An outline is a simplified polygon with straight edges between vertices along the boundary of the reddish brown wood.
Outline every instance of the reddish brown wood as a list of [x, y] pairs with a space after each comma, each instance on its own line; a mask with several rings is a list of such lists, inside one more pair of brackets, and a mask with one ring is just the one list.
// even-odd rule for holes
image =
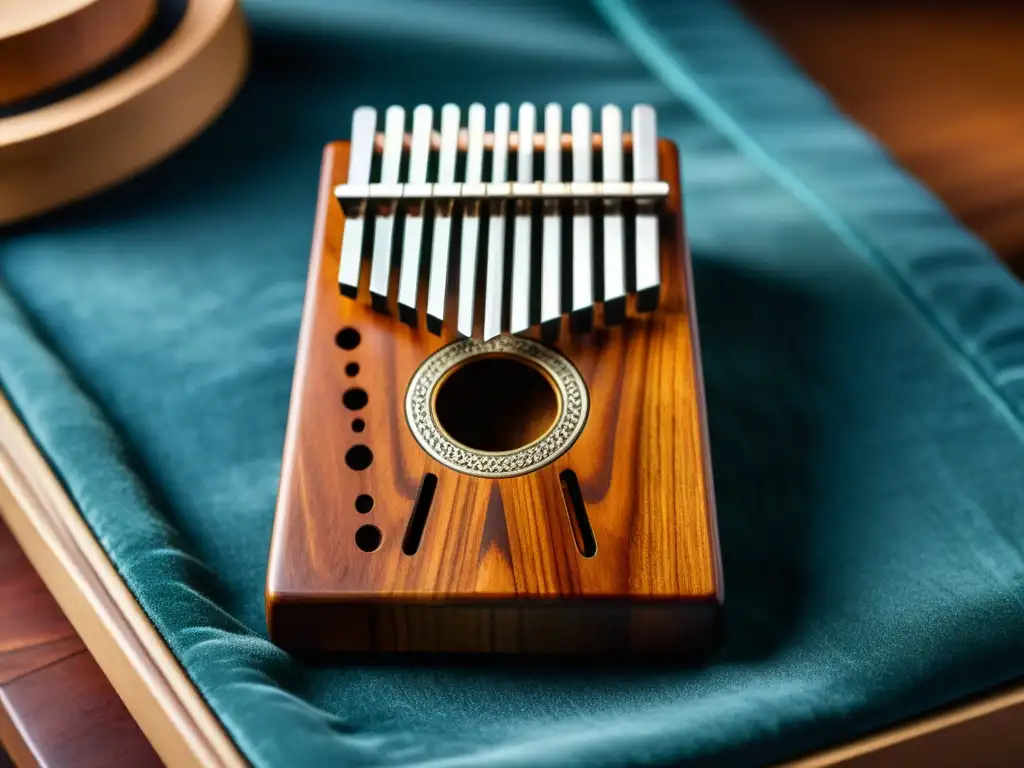
[[[41, 766], [103, 767], [115, 765], [138, 766], [162, 764], [124, 708], [113, 707], [110, 698], [113, 694], [108, 682], [87, 651], [83, 649], [75, 654], [14, 680], [0, 689], [0, 697], [4, 710], [12, 714], [22, 726], [23, 739]], [[75, 686], [68, 686], [69, 679], [75, 681]]]
[[0, 686], [10, 684], [19, 678], [51, 664], [58, 662], [84, 649], [78, 636], [73, 635], [38, 645], [30, 645], [4, 652], [0, 659]]
[[[349, 147], [342, 141], [327, 148], [267, 586], [268, 623], [273, 640], [290, 649], [552, 652], [705, 650], [714, 643], [721, 586], [697, 354], [694, 344], [676, 149], [663, 141], [660, 174], [673, 186], [662, 221], [662, 299], [658, 312], [641, 316], [631, 308], [625, 325], [578, 336], [569, 333], [567, 320], [555, 347], [575, 364], [590, 390], [590, 411], [586, 427], [569, 452], [550, 465], [526, 475], [504, 479], [477, 478], [452, 470], [431, 458], [418, 446], [405, 420], [405, 394], [410, 377], [427, 356], [455, 339], [455, 301], [443, 337], [400, 324], [393, 305], [390, 315], [371, 310], [365, 276], [358, 302], [339, 297], [337, 277], [343, 216], [330, 191], [344, 179]], [[568, 468], [577, 474], [597, 540], [598, 554], [588, 560], [577, 550], [558, 475]], [[401, 544], [422, 478], [429, 472], [438, 476], [437, 489], [418, 553], [405, 556]], [[376, 456], [371, 468], [358, 473], [345, 466], [345, 451], [363, 442]], [[381, 548], [369, 554], [355, 546], [356, 529], [369, 522], [384, 534]], [[369, 404], [355, 414], [341, 405], [342, 392], [355, 384], [369, 392]], [[345, 326], [357, 329], [363, 341], [349, 354], [338, 348], [334, 336]], [[373, 510], [361, 515], [354, 505], [360, 493], [374, 497]], [[358, 376], [347, 377], [343, 368], [352, 361], [360, 365]], [[353, 417], [365, 420], [365, 432], [351, 430]], [[496, 409], [504, 403], [500, 392], [488, 392]]]
[[0, 742], [18, 765], [64, 766], [159, 765], [160, 761], [28, 562], [5, 525], [0, 520]]

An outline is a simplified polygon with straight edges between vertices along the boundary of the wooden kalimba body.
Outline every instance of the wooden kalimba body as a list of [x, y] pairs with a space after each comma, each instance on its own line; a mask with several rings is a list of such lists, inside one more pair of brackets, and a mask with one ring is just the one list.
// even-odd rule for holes
[[718, 642], [723, 591], [688, 249], [684, 235], [678, 153], [672, 142], [657, 139], [655, 112], [648, 106], [633, 107], [629, 133], [617, 106], [603, 107], [597, 134], [587, 105], [572, 107], [570, 133], [563, 133], [561, 107], [547, 105], [540, 132], [534, 105], [522, 104], [514, 132], [508, 104], [495, 108], [490, 131], [484, 106], [470, 106], [465, 127], [454, 104], [441, 109], [439, 131], [431, 107], [416, 107], [408, 134], [404, 109], [390, 106], [380, 133], [375, 110], [361, 107], [354, 115], [351, 139], [326, 148], [267, 582], [267, 619], [272, 640], [297, 653], [333, 650], [548, 653], [701, 653]]

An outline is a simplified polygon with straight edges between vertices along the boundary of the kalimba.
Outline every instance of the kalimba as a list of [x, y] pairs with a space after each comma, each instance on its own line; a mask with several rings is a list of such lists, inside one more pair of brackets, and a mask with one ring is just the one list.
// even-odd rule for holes
[[403, 107], [389, 106], [379, 129], [377, 110], [365, 107], [354, 113], [351, 139], [326, 146], [267, 581], [267, 619], [272, 640], [291, 651], [383, 651], [553, 653], [698, 653], [716, 647], [723, 594], [689, 256], [683, 226], [678, 153], [672, 142], [658, 138], [655, 111], [645, 104], [632, 107], [628, 133], [618, 106], [603, 106], [598, 134], [588, 105], [572, 106], [567, 134], [560, 105], [545, 106], [541, 131], [533, 104], [520, 105], [514, 131], [509, 104], [495, 107], [489, 131], [485, 106], [470, 105], [464, 126], [459, 106], [448, 104], [436, 115], [429, 105], [414, 108], [410, 127]]

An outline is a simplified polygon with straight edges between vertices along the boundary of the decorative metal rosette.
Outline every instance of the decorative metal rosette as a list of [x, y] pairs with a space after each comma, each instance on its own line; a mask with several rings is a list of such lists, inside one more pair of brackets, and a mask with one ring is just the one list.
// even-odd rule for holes
[[[485, 342], [469, 338], [449, 344], [424, 361], [412, 378], [406, 396], [406, 417], [414, 436], [427, 453], [448, 467], [474, 476], [498, 478], [525, 474], [549, 464], [569, 449], [583, 430], [589, 409], [589, 401], [585, 383], [573, 364], [557, 352], [537, 342], [516, 336], [502, 335]], [[545, 371], [558, 387], [562, 406], [554, 424], [538, 441], [514, 451], [490, 453], [477, 451], [455, 442], [438, 426], [432, 408], [433, 391], [447, 373], [457, 366], [477, 356], [497, 353], [525, 358]]]

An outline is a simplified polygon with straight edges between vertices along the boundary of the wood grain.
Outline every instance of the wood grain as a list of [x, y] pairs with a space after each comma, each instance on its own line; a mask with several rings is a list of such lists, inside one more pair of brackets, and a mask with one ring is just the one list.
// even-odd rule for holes
[[21, 766], [161, 765], [159, 759], [61, 611], [5, 526], [0, 520], [0, 742]]
[[39, 94], [84, 74], [120, 53], [139, 37], [156, 13], [158, 0], [0, 0], [0, 91], [0, 106]]
[[[446, 333], [440, 337], [398, 322], [394, 305], [389, 314], [371, 310], [365, 278], [357, 301], [339, 297], [337, 278], [343, 216], [330, 191], [344, 180], [349, 146], [343, 142], [327, 146], [267, 584], [268, 625], [274, 641], [296, 651], [345, 650], [549, 653], [706, 650], [715, 643], [721, 587], [697, 348], [692, 327], [688, 254], [683, 237], [677, 151], [669, 142], [661, 143], [661, 176], [673, 185], [662, 221], [662, 300], [658, 312], [642, 316], [631, 308], [625, 325], [574, 336], [566, 323], [555, 347], [577, 367], [591, 394], [586, 429], [569, 451], [552, 464], [525, 475], [501, 479], [471, 477], [440, 464], [421, 450], [405, 421], [405, 393], [412, 374], [426, 357], [455, 339], [455, 302], [450, 300]], [[597, 541], [598, 555], [585, 559], [577, 549], [562, 493], [560, 472], [576, 472]], [[418, 553], [409, 557], [400, 547], [423, 475], [437, 475], [437, 488]], [[365, 442], [376, 456], [370, 468], [357, 473], [345, 465], [346, 450]], [[368, 554], [355, 545], [356, 530], [370, 523], [384, 534], [381, 548]], [[342, 391], [355, 384], [369, 393], [368, 406], [354, 414], [341, 404]], [[350, 354], [337, 347], [334, 336], [345, 327], [357, 328], [362, 341]], [[374, 497], [373, 510], [361, 515], [354, 506], [361, 493]], [[350, 426], [355, 415], [365, 421], [365, 431], [356, 434]], [[354, 361], [360, 366], [357, 377], [346, 377], [344, 367]], [[459, 279], [448, 282], [453, 297]]]

